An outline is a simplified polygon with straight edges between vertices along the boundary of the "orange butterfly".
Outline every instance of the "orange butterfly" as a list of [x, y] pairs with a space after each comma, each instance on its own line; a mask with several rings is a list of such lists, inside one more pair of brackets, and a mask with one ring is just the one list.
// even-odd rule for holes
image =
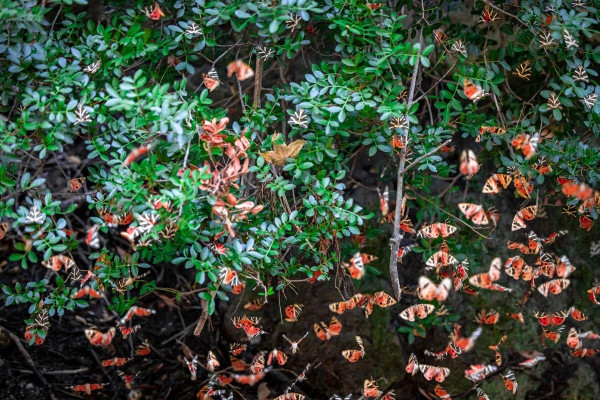
[[87, 285], [76, 291], [71, 297], [74, 299], [79, 299], [85, 296], [88, 296], [95, 299], [99, 299], [102, 298], [102, 293], [91, 288], [91, 287]]
[[240, 317], [233, 317], [232, 321], [235, 327], [239, 329], [243, 329], [249, 340], [261, 334], [267, 333], [255, 325], [259, 324], [260, 318], [255, 318], [244, 316]]
[[147, 339], [146, 339], [136, 348], [135, 353], [137, 355], [142, 356], [146, 356], [150, 354], [151, 353], [151, 349], [149, 343]]
[[243, 81], [248, 79], [254, 76], [254, 71], [249, 65], [244, 62], [240, 60], [236, 60], [228, 64], [227, 69], [227, 76], [230, 77], [234, 74], [236, 74], [236, 76], [239, 81]]
[[482, 137], [484, 133], [490, 133], [494, 135], [502, 135], [506, 133], [506, 130], [502, 128], [494, 126], [481, 126], [478, 136], [476, 137], [475, 142], [480, 142]]
[[355, 295], [353, 298], [358, 306], [365, 309], [365, 316], [368, 318], [371, 314], [375, 305], [384, 308], [386, 308], [394, 305], [398, 302], [392, 297], [383, 291], [379, 291], [371, 295]]
[[72, 192], [76, 191], [82, 188], [85, 181], [85, 177], [80, 177], [78, 178], [74, 178], [69, 180], [68, 183], [69, 187], [69, 191]]
[[379, 389], [376, 383], [372, 380], [367, 379], [364, 381], [363, 390], [363, 396], [367, 398], [380, 396], [383, 392], [379, 390]]
[[530, 358], [518, 364], [520, 366], [528, 368], [532, 368], [540, 362], [546, 360], [546, 357], [542, 355], [539, 355], [532, 358]]
[[252, 374], [256, 374], [261, 373], [264, 371], [265, 367], [265, 358], [263, 353], [258, 353], [260, 354], [255, 355], [251, 363], [250, 367], [250, 371]]
[[102, 389], [104, 385], [102, 384], [92, 384], [88, 383], [80, 385], [72, 386], [71, 385], [71, 389], [76, 392], [84, 392], [89, 395], [90, 395], [92, 391], [98, 390]]
[[552, 168], [544, 157], [541, 157], [533, 166], [534, 169], [541, 175], [547, 175], [547, 174], [552, 172]]
[[450, 373], [450, 369], [443, 367], [438, 367], [424, 364], [420, 364], [419, 367], [420, 372], [421, 372], [426, 380], [430, 381], [435, 378], [436, 382], [444, 382], [446, 378]]
[[480, 326], [468, 337], [464, 337], [460, 336], [461, 325], [455, 325], [454, 330], [450, 336], [455, 350], [459, 350], [457, 355], [450, 354], [451, 357], [454, 358], [459, 354], [463, 352], [467, 352], [473, 349], [476, 341], [483, 331]]
[[265, 372], [262, 372], [257, 374], [243, 375], [235, 374], [233, 375], [233, 379], [238, 383], [246, 385], [253, 386], [257, 383], [261, 381], [265, 376]]
[[273, 359], [277, 361], [278, 365], [283, 366], [287, 362], [288, 358], [288, 356], [282, 351], [275, 349], [273, 349], [269, 354], [267, 361], [267, 365], [271, 365], [273, 363]]
[[415, 321], [415, 317], [419, 319], [424, 319], [435, 310], [435, 306], [430, 304], [417, 304], [407, 308], [400, 313], [400, 317], [406, 320], [413, 322]]
[[122, 325], [118, 325], [118, 327], [122, 335], [123, 339], [127, 339], [127, 337], [136, 331], [141, 327], [140, 325], [136, 325], [132, 327], [126, 327]]
[[574, 349], [578, 349], [582, 347], [582, 342], [580, 336], [577, 331], [574, 327], [571, 327], [569, 331], [568, 336], [566, 342], [567, 346]]
[[516, 257], [509, 258], [505, 264], [505, 272], [510, 276], [518, 280], [522, 274], [522, 279], [527, 281], [531, 280], [536, 277], [532, 267], [525, 263], [525, 261], [519, 256], [514, 256]]
[[561, 312], [555, 313], [546, 314], [548, 313], [542, 313], [534, 312], [534, 316], [538, 321], [541, 326], [544, 327], [551, 325], [562, 325], [565, 321], [569, 314], [566, 310]]
[[451, 225], [444, 223], [435, 223], [431, 225], [424, 225], [418, 232], [417, 236], [421, 237], [425, 237], [429, 239], [434, 239], [440, 237], [445, 238], [457, 231], [457, 228]]
[[140, 157], [145, 154], [151, 149], [151, 145], [145, 145], [134, 149], [130, 152], [126, 158], [125, 157], [124, 164], [125, 166], [129, 166], [139, 157]]
[[115, 358], [104, 360], [100, 364], [104, 367], [112, 366], [119, 367], [127, 363], [131, 359], [127, 358], [119, 358], [115, 357]]
[[538, 144], [540, 139], [540, 135], [541, 134], [537, 133], [532, 136], [524, 134], [519, 134], [511, 141], [511, 145], [517, 150], [521, 150], [526, 160], [531, 159], [535, 154], [537, 150]]
[[486, 289], [492, 289], [493, 283], [499, 279], [501, 274], [501, 266], [502, 268], [501, 260], [498, 256], [491, 261], [489, 272], [480, 273], [469, 278], [469, 282], [474, 286]]
[[458, 206], [460, 211], [465, 215], [467, 219], [471, 220], [474, 224], [479, 225], [487, 225], [489, 222], [487, 215], [485, 211], [481, 205], [470, 203], [459, 203]]
[[562, 331], [564, 330], [564, 326], [562, 326], [556, 331], [549, 331], [544, 328], [542, 328], [543, 333], [542, 338], [542, 343], [544, 338], [546, 338], [556, 343], [558, 342], [561, 336]]
[[438, 270], [443, 267], [450, 265], [458, 264], [458, 260], [454, 257], [448, 253], [448, 248], [442, 248], [442, 249], [433, 254], [426, 262], [426, 265], [432, 268], [426, 268], [426, 270], [430, 270], [434, 268]]
[[561, 293], [565, 289], [569, 286], [570, 282], [568, 279], [560, 278], [559, 279], [555, 279], [545, 283], [539, 286], [538, 289], [539, 293], [546, 297], [547, 297], [549, 293], [556, 295]]
[[256, 299], [249, 302], [244, 305], [244, 309], [251, 311], [257, 311], [261, 309], [262, 309], [265, 304], [264, 299]]
[[474, 322], [481, 324], [490, 325], [496, 324], [499, 320], [499, 314], [496, 310], [491, 310], [487, 312], [483, 308], [477, 315], [474, 320]]
[[303, 400], [307, 397], [306, 396], [296, 393], [285, 393], [275, 398], [274, 400]]
[[166, 17], [165, 16], [164, 12], [160, 8], [158, 3], [155, 3], [154, 8], [155, 9], [148, 7], [143, 10], [147, 17], [153, 20], [158, 20], [162, 17]]
[[415, 354], [414, 353], [410, 355], [408, 363], [405, 369], [407, 373], [411, 374], [413, 377], [419, 370], [419, 364]]
[[91, 344], [95, 346], [106, 346], [110, 345], [116, 333], [116, 328], [112, 327], [105, 333], [101, 333], [103, 332], [93, 329], [85, 329], [84, 333], [86, 337]]
[[247, 349], [247, 345], [246, 344], [236, 343], [231, 343], [229, 347], [229, 351], [232, 355], [236, 356], [240, 354]]
[[476, 400], [489, 400], [489, 397], [487, 395], [481, 388], [477, 388], [477, 393], [478, 399]]
[[220, 81], [217, 73], [215, 69], [211, 68], [207, 74], [203, 74], [203, 83], [207, 89], [211, 92], [220, 86], [221, 82]]
[[365, 352], [362, 340], [360, 336], [356, 336], [355, 339], [360, 348], [360, 350], [343, 350], [342, 353], [343, 357], [347, 359], [350, 363], [354, 363], [361, 359], [365, 354]]
[[342, 325], [336, 317], [332, 317], [332, 318], [330, 323], [328, 327], [322, 320], [319, 324], [315, 323], [313, 327], [316, 335], [320, 340], [329, 340], [332, 336], [336, 336], [340, 334], [342, 327]]
[[419, 279], [419, 285], [417, 289], [417, 294], [420, 299], [428, 301], [431, 301], [435, 299], [441, 302], [446, 300], [449, 294], [449, 292], [452, 286], [452, 281], [448, 278], [443, 279], [439, 285], [434, 284], [430, 279], [422, 275]]
[[571, 307], [568, 311], [571, 317], [577, 321], [581, 321], [586, 320], [589, 318], [580, 311], [575, 308], [576, 307]]
[[[2, 222], [4, 223], [0, 223], [0, 240], [4, 239], [6, 233], [8, 229], [9, 225], [7, 222]], [[68, 236], [70, 236], [69, 234]]]
[[514, 394], [516, 394], [518, 386], [518, 384], [516, 378], [514, 374], [511, 370], [508, 370], [508, 373], [505, 375], [500, 374], [504, 381], [505, 386], [508, 390]]
[[572, 350], [571, 349], [570, 354], [575, 357], [582, 357], [580, 358], [586, 357], [590, 357], [600, 353], [600, 350], [596, 349], [583, 348], [581, 349], [576, 350]]
[[470, 365], [469, 369], [465, 370], [465, 377], [473, 382], [477, 382], [482, 380], [491, 374], [497, 371], [497, 367], [495, 365], [479, 364], [474, 365]]
[[442, 388], [438, 383], [434, 389], [434, 393], [438, 396], [439, 399], [444, 400], [452, 400], [450, 396], [447, 391]]
[[300, 313], [302, 310], [303, 305], [301, 304], [293, 304], [287, 306], [284, 311], [286, 316], [285, 320], [289, 322], [294, 322], [298, 321], [298, 317]]
[[506, 340], [508, 336], [504, 335], [496, 345], [491, 345], [490, 344], [489, 349], [495, 352], [495, 361], [497, 366], [500, 366], [502, 363], [502, 357], [500, 352], [499, 351], [499, 346]]
[[530, 198], [530, 194], [533, 190], [533, 186], [531, 184], [528, 179], [526, 179], [523, 175], [519, 174], [514, 178], [513, 183], [518, 194], [522, 197], [526, 198]]
[[505, 174], [495, 174], [486, 180], [483, 188], [482, 193], [495, 194], [499, 193], [502, 189], [506, 189], [512, 180], [512, 176]]
[[358, 280], [363, 278], [365, 274], [365, 265], [377, 259], [375, 256], [368, 255], [363, 253], [357, 252], [353, 256], [349, 263], [345, 262], [340, 263], [349, 271], [351, 277]]
[[536, 204], [535, 206], [529, 206], [524, 208], [517, 212], [513, 219], [511, 231], [515, 231], [526, 227], [525, 220], [532, 220], [536, 217], [538, 208]]
[[459, 170], [461, 174], [466, 176], [468, 180], [470, 178], [479, 171], [479, 164], [476, 156], [474, 152], [470, 149], [464, 151], [461, 153]]
[[70, 257], [63, 255], [52, 256], [48, 261], [42, 261], [43, 266], [50, 269], [54, 271], [59, 271], [63, 266], [66, 273], [70, 268], [76, 267], [75, 263]]
[[464, 88], [463, 91], [466, 97], [471, 101], [476, 102], [488, 94], [483, 90], [481, 86], [475, 84], [470, 80], [465, 78], [463, 81]]
[[217, 360], [216, 356], [212, 351], [208, 351], [206, 368], [211, 372], [213, 372], [220, 366], [220, 362]]

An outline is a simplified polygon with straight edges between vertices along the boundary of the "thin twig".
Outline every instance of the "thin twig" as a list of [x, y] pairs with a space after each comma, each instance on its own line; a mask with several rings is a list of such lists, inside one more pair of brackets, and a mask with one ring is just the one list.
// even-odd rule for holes
[[[392, 238], [390, 240], [391, 250], [389, 266], [390, 277], [396, 300], [400, 300], [402, 293], [398, 272], [397, 261], [397, 254], [402, 238], [402, 234], [400, 230], [400, 226], [403, 198], [404, 168], [406, 161], [406, 146], [401, 149], [397, 178], [397, 184], [396, 203], [394, 221], [394, 229]], [[421, 52], [422, 50], [420, 45], [413, 70], [407, 104], [407, 117], [413, 103], [420, 63]], [[421, 29], [418, 42], [421, 46], [423, 37]], [[406, 144], [409, 129], [407, 129], [403, 140]]]
[[421, 156], [416, 159], [403, 169], [403, 174], [406, 174], [406, 172], [415, 166], [421, 161], [426, 158], [436, 153], [443, 147], [449, 144], [452, 140], [448, 139], [437, 147], [429, 152]]
[[[257, 110], [260, 106], [260, 94], [262, 86], [263, 65], [264, 61], [259, 55], [256, 59], [255, 70], [255, 80], [254, 91], [253, 106], [253, 110]], [[262, 39], [261, 42], [259, 45], [262, 44]]]

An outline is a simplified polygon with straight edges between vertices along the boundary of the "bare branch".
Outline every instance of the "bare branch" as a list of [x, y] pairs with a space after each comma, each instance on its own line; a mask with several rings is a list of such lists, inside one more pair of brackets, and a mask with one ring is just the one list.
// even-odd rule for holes
[[442, 148], [447, 145], [451, 142], [451, 139], [448, 139], [437, 147], [429, 152], [421, 156], [416, 159], [405, 168], [402, 172], [404, 174], [409, 170], [415, 166], [421, 161], [426, 158], [436, 153]]

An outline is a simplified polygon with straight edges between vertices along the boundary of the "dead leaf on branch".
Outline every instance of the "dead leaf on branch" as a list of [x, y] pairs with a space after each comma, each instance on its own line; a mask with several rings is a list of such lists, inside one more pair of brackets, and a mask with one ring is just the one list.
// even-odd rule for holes
[[273, 151], [268, 151], [260, 154], [266, 161], [278, 166], [284, 166], [287, 158], [296, 158], [299, 154], [303, 147], [306, 142], [307, 141], [299, 139], [289, 144], [278, 144], [274, 142], [281, 136], [277, 133], [275, 133], [272, 138], [273, 147]]

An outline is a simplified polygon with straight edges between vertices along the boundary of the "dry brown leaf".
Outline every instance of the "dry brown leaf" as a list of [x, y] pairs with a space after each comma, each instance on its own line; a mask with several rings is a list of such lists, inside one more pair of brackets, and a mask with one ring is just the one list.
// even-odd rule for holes
[[300, 139], [293, 142], [289, 144], [278, 144], [274, 142], [279, 138], [279, 134], [275, 133], [272, 138], [273, 146], [273, 150], [265, 152], [260, 154], [266, 161], [274, 164], [278, 166], [282, 166], [285, 165], [285, 160], [288, 158], [296, 158], [302, 149], [306, 141]]

